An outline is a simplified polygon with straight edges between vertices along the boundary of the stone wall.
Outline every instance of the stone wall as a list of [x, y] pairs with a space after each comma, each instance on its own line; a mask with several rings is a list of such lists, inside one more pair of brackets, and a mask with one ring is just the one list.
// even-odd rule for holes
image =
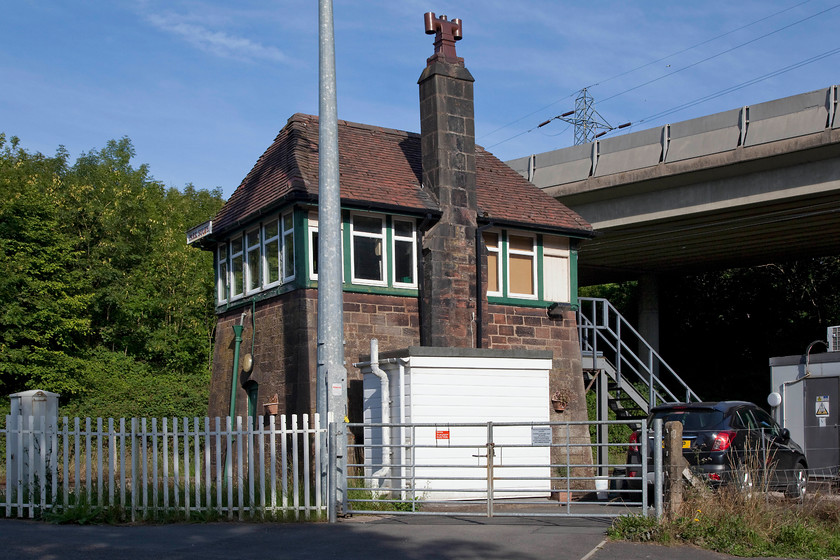
[[[280, 413], [293, 414], [313, 413], [315, 409], [316, 345], [317, 333], [317, 290], [301, 289], [255, 304], [256, 336], [253, 340], [254, 370], [248, 375], [240, 373], [240, 385], [237, 389], [236, 415], [247, 415], [247, 392], [240, 387], [242, 382], [254, 381], [259, 384], [258, 414], [262, 414], [262, 403], [276, 393], [280, 398]], [[550, 393], [561, 384], [570, 384], [579, 396], [563, 413], [551, 411], [550, 420], [559, 422], [588, 420], [575, 313], [569, 308], [557, 319], [548, 318], [547, 309], [485, 303], [484, 348], [499, 349], [552, 350], [553, 366], [549, 376]], [[344, 329], [346, 338], [345, 355], [349, 380], [348, 395], [351, 422], [362, 422], [362, 375], [352, 364], [368, 359], [370, 338], [378, 338], [381, 353], [420, 345], [420, 322], [417, 298], [345, 292], [344, 297]], [[251, 352], [252, 336], [251, 306], [246, 306], [220, 316], [217, 327], [210, 396], [209, 415], [223, 417], [228, 414], [234, 345], [233, 325], [239, 322], [246, 311], [240, 356]], [[571, 431], [572, 443], [588, 444], [589, 434], [586, 426], [578, 426]], [[573, 460], [581, 464], [592, 464], [589, 447], [573, 448]], [[566, 460], [558, 455], [562, 448], [556, 448], [552, 460], [559, 463]], [[567, 434], [556, 432], [556, 443], [565, 443]], [[550, 394], [545, 396], [548, 407]]]
[[[239, 358], [251, 352], [253, 340], [254, 369], [249, 375], [241, 372], [237, 392], [236, 414], [245, 416], [247, 412], [247, 392], [240, 386], [251, 380], [259, 385], [258, 413], [262, 414], [262, 404], [275, 394], [280, 397], [280, 413], [295, 414], [313, 413], [315, 409], [316, 346], [317, 334], [317, 290], [302, 289], [231, 311], [219, 317], [216, 331], [209, 408], [210, 417], [227, 416], [229, 409], [234, 343], [233, 325], [241, 321], [244, 326]], [[348, 373], [351, 414], [355, 421], [361, 421], [361, 372], [351, 365], [369, 354], [370, 338], [377, 338], [382, 352], [419, 345], [419, 320], [417, 298], [353, 293], [347, 292], [344, 296], [344, 329], [346, 338], [345, 355]], [[256, 337], [251, 317], [255, 308]]]
[[[226, 416], [228, 412], [234, 347], [233, 325], [242, 321], [244, 326], [240, 356], [250, 353], [253, 345], [254, 368], [250, 374], [240, 373], [240, 385], [250, 380], [259, 384], [259, 406], [276, 393], [280, 398], [281, 412], [302, 414], [314, 412], [317, 326], [317, 290], [302, 289], [229, 312], [219, 317], [216, 332], [209, 410], [211, 416]], [[552, 389], [564, 381], [572, 384], [581, 396], [584, 388], [574, 311], [566, 310], [560, 319], [549, 319], [546, 309], [493, 304], [488, 304], [486, 308], [483, 347], [497, 349], [551, 350], [554, 354], [554, 366], [549, 380]], [[370, 338], [378, 338], [381, 353], [421, 344], [417, 298], [345, 292], [344, 299], [345, 356], [350, 384], [351, 413], [354, 418], [361, 408], [361, 373], [351, 364], [368, 359]], [[567, 412], [552, 413], [555, 420], [586, 420], [585, 399], [579, 398]], [[247, 398], [245, 390], [237, 388], [237, 414], [247, 414]], [[255, 308], [256, 337], [252, 336], [251, 310]]]

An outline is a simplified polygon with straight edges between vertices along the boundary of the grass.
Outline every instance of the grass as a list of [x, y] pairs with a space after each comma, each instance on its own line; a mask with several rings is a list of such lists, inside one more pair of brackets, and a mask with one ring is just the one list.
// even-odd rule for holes
[[659, 521], [652, 517], [636, 516], [625, 516], [617, 519], [609, 531], [609, 536], [614, 539], [670, 545], [689, 544], [715, 551], [742, 557], [754, 557], [769, 556], [820, 559], [840, 556], [840, 534], [836, 531], [840, 523], [840, 500], [835, 496], [808, 495], [802, 502], [788, 500], [776, 495], [755, 492], [748, 496], [732, 487], [723, 487], [714, 492], [707, 489], [686, 490], [682, 510], [672, 518]]
[[[405, 490], [401, 491], [397, 489], [374, 489], [370, 488], [366, 479], [349, 477], [347, 497], [352, 509], [360, 511], [405, 512], [420, 511], [423, 499], [423, 495], [401, 498], [401, 493], [410, 494]], [[363, 476], [361, 469], [356, 469], [356, 477]]]
[[[205, 488], [200, 489], [201, 505], [197, 508], [194, 501], [194, 485], [187, 489], [169, 487], [169, 505], [164, 507], [163, 489], [158, 493], [157, 502], [153, 501], [151, 492], [147, 491], [146, 496], [141, 490], [133, 494], [127, 488], [124, 503], [120, 503], [120, 494], [114, 495], [115, 501], [110, 504], [107, 493], [100, 497], [94, 487], [89, 494], [84, 490], [80, 493], [70, 492], [65, 503], [63, 494], [59, 491], [54, 500], [48, 497], [48, 505], [39, 504], [40, 489], [37, 484], [31, 490], [25, 486], [21, 501], [27, 505], [18, 509], [16, 495], [8, 496], [12, 500], [11, 517], [29, 518], [29, 502], [36, 501], [33, 518], [57, 524], [101, 524], [199, 522], [223, 521], [228, 519], [240, 521], [324, 521], [325, 512], [319, 512], [313, 504], [308, 512], [304, 509], [305, 497], [302, 488], [299, 497], [300, 509], [296, 510], [293, 505], [293, 497], [287, 495], [287, 508], [282, 505], [282, 487], [277, 487], [277, 507], [272, 510], [268, 504], [269, 498], [265, 496], [266, 508], [260, 507], [258, 490], [252, 504], [247, 488], [243, 493], [241, 505], [237, 500], [238, 488], [233, 488], [233, 504], [227, 504], [227, 487], [223, 487], [221, 509], [217, 501], [216, 487], [212, 484], [210, 503], [205, 503]], [[0, 491], [0, 504], [5, 504], [7, 496], [5, 492]], [[184, 508], [184, 504], [189, 498], [191, 507], [188, 515]], [[0, 510], [0, 518], [6, 517], [5, 505]], [[179, 507], [173, 506], [177, 492]], [[133, 513], [130, 504], [135, 504]]]

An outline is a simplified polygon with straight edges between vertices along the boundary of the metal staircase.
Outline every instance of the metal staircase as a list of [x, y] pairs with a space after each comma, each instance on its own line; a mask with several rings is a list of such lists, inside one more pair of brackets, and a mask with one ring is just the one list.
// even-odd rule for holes
[[[611, 410], [615, 419], [629, 420], [646, 417], [651, 407], [666, 402], [680, 402], [701, 401], [700, 397], [687, 385], [649, 344], [605, 298], [579, 298], [577, 322], [586, 387], [594, 385], [597, 397], [597, 421], [609, 420]], [[598, 464], [601, 470], [606, 470], [609, 436], [606, 425], [598, 424], [597, 435]]]

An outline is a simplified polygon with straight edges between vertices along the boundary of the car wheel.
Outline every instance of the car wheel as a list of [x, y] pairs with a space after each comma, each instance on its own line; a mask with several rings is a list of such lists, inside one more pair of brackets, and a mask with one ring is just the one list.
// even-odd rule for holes
[[807, 490], [807, 471], [803, 463], [799, 462], [793, 470], [793, 480], [788, 483], [785, 492], [785, 496], [789, 498], [802, 499], [804, 498]]

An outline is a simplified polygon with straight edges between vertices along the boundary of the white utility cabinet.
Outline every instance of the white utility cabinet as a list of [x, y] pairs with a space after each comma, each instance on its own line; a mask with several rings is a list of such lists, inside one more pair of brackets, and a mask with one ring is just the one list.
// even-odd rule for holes
[[56, 465], [58, 454], [57, 438], [58, 428], [58, 394], [40, 390], [28, 390], [10, 395], [10, 413], [7, 417], [6, 430], [8, 435], [6, 450], [7, 480], [10, 487], [10, 495], [19, 495], [25, 487], [31, 487], [37, 483], [42, 484], [47, 472]]
[[[381, 477], [373, 481], [376, 487], [404, 488], [413, 475], [414, 489], [428, 493], [428, 499], [486, 499], [487, 442], [490, 437], [496, 445], [493, 467], [494, 497], [537, 497], [542, 489], [546, 498], [550, 492], [549, 372], [552, 366], [552, 353], [547, 351], [503, 350], [411, 347], [404, 350], [382, 354], [378, 365], [387, 374], [390, 388], [390, 418], [382, 420], [381, 379], [373, 374], [369, 366], [361, 367], [364, 374], [364, 420], [366, 424], [389, 423], [414, 425], [385, 429], [379, 426], [366, 426], [364, 431], [366, 476], [379, 472]], [[383, 433], [389, 434], [390, 446], [382, 446]], [[499, 423], [489, 435], [488, 422]], [[392, 465], [383, 473], [382, 464]], [[504, 423], [523, 423], [505, 427]], [[458, 480], [459, 476], [477, 479]]]

